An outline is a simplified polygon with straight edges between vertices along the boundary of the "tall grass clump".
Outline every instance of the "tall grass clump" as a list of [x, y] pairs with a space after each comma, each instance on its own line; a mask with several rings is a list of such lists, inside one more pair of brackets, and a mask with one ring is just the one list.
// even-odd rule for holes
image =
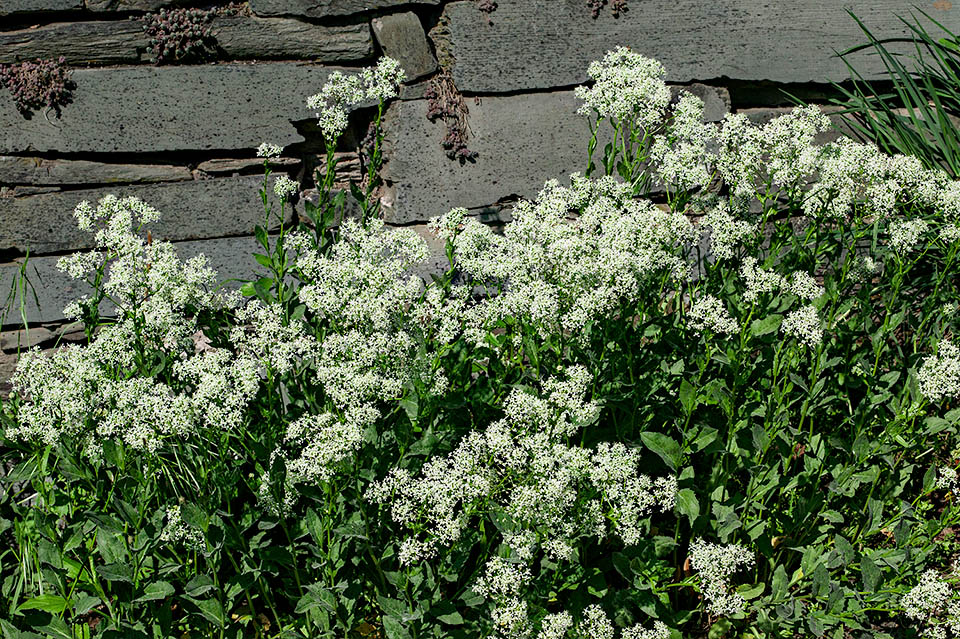
[[[817, 147], [812, 140], [830, 124], [816, 107], [799, 108], [760, 127], [733, 113], [717, 125], [703, 123], [703, 101], [687, 92], [670, 101], [660, 64], [621, 47], [589, 67], [594, 83], [577, 91], [592, 130], [587, 166], [603, 175], [548, 179], [535, 199], [520, 202], [500, 234], [457, 207], [430, 222], [445, 244], [448, 267], [424, 280], [430, 249], [414, 230], [386, 228], [370, 190], [351, 189], [361, 214], [344, 216], [345, 193], [333, 194], [330, 162], [318, 205], [306, 204], [304, 222], [269, 236], [272, 188], [283, 212], [297, 186], [268, 176], [279, 147], [263, 144], [265, 223], [257, 229], [263, 271], [238, 293], [221, 292], [203, 257], [180, 262], [169, 243], [144, 240], [140, 235], [160, 214], [142, 201], [109, 197], [75, 211], [97, 250], [63, 259], [62, 270], [91, 284], [91, 293], [66, 309], [87, 326], [87, 344], [23, 356], [3, 412], [6, 473], [0, 500], [3, 540], [0, 627], [8, 637], [332, 637], [559, 639], [661, 639], [687, 637], [946, 637], [960, 634], [960, 575], [956, 572], [958, 499], [960, 183], [919, 160], [844, 139]], [[311, 100], [331, 158], [352, 104], [377, 101], [374, 159], [382, 139], [380, 117], [404, 75], [386, 58], [358, 75], [337, 75]], [[612, 128], [614, 136], [597, 167], [592, 153]], [[665, 203], [643, 198], [661, 186]]]

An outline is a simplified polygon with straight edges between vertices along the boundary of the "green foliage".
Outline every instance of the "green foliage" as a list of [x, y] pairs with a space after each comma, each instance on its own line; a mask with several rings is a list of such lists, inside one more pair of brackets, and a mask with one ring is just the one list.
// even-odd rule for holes
[[[434, 223], [450, 264], [426, 286], [407, 272], [426, 258], [422, 241], [410, 232], [384, 230], [371, 196], [380, 162], [380, 104], [366, 189], [350, 189], [360, 205], [359, 221], [344, 214], [346, 192], [332, 193], [335, 140], [330, 140], [320, 197], [294, 229], [286, 223], [287, 195], [276, 212], [268, 196], [269, 159], [261, 192], [265, 221], [256, 229], [260, 275], [244, 284], [242, 304], [205, 296], [203, 264], [174, 262], [163, 245], [137, 243], [130, 211], [148, 220], [152, 211], [126, 200], [77, 209], [80, 221], [105, 223], [97, 262], [65, 261], [92, 285], [93, 295], [73, 310], [86, 324], [89, 344], [54, 360], [26, 358], [16, 392], [4, 405], [0, 502], [0, 628], [7, 637], [386, 637], [392, 639], [503, 637], [680, 637], [909, 637], [952, 616], [944, 601], [917, 618], [903, 602], [927, 570], [943, 573], [958, 550], [953, 531], [960, 523], [955, 474], [960, 388], [949, 345], [960, 324], [959, 238], [946, 233], [956, 221], [935, 205], [903, 196], [894, 215], [876, 215], [871, 200], [853, 202], [842, 220], [812, 209], [801, 188], [778, 194], [768, 175], [738, 214], [754, 231], [731, 242], [730, 255], [711, 254], [684, 215], [688, 205], [714, 206], [729, 193], [669, 192], [669, 213], [634, 198], [653, 178], [633, 148], [660, 133], [613, 122], [621, 141], [604, 154], [604, 180], [574, 179], [570, 189], [552, 183], [498, 236], [456, 209]], [[183, 369], [210, 362], [221, 363], [204, 378]], [[104, 299], [117, 305], [116, 318], [100, 316]], [[904, 218], [926, 223], [911, 230], [900, 225]]]

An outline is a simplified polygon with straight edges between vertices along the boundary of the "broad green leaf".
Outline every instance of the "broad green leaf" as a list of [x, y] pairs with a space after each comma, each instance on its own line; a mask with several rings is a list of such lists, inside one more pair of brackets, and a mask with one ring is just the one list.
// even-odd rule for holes
[[144, 589], [144, 594], [134, 601], [141, 602], [166, 599], [174, 594], [175, 590], [171, 584], [165, 581], [158, 581], [148, 584]]
[[29, 599], [22, 604], [17, 609], [18, 611], [31, 610], [40, 610], [55, 614], [60, 614], [71, 607], [72, 603], [70, 600], [58, 595], [52, 594], [44, 594]]
[[663, 460], [672, 470], [676, 470], [680, 461], [680, 446], [675, 440], [664, 434], [651, 431], [641, 432], [641, 438], [644, 444], [653, 452], [660, 456]]
[[692, 527], [700, 512], [700, 505], [693, 491], [687, 487], [678, 491], [676, 497], [676, 506], [677, 512], [688, 517]]

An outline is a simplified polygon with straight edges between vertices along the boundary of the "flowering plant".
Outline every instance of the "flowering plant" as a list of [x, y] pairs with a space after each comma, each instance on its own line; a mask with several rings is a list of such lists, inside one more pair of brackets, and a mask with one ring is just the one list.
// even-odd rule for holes
[[[265, 224], [257, 229], [265, 272], [235, 295], [212, 292], [213, 276], [202, 259], [179, 262], [168, 244], [142, 240], [137, 231], [159, 214], [139, 200], [110, 198], [76, 209], [79, 227], [95, 234], [97, 251], [63, 259], [64, 271], [89, 281], [94, 292], [68, 309], [87, 326], [87, 345], [23, 357], [3, 419], [10, 471], [0, 505], [20, 571], [5, 570], [1, 594], [15, 632], [85, 632], [101, 635], [334, 636], [644, 639], [690, 636], [884, 636], [889, 622], [942, 637], [957, 625], [952, 587], [937, 571], [956, 549], [948, 534], [959, 523], [956, 470], [960, 357], [958, 347], [960, 185], [941, 172], [845, 139], [817, 147], [812, 139], [829, 124], [816, 108], [802, 108], [759, 127], [730, 114], [717, 126], [702, 123], [702, 103], [688, 93], [671, 103], [659, 64], [621, 48], [590, 69], [596, 84], [576, 92], [596, 114], [590, 152], [607, 117], [618, 141], [604, 150], [604, 176], [548, 180], [535, 200], [520, 202], [500, 234], [456, 208], [430, 223], [445, 244], [449, 267], [422, 278], [429, 246], [414, 230], [387, 228], [364, 192], [360, 216], [332, 218], [330, 193], [294, 228], [283, 214], [297, 188], [281, 176], [272, 185], [281, 210], [271, 239], [270, 162], [282, 149], [263, 144]], [[391, 61], [349, 78], [338, 74], [312, 99], [331, 153], [350, 104], [376, 99], [379, 116], [404, 76]], [[661, 202], [637, 197], [655, 179], [663, 188]]]

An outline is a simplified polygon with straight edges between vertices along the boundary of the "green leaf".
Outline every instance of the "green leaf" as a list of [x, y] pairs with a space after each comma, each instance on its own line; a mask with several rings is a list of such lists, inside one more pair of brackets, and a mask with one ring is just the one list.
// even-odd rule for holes
[[272, 259], [268, 256], [254, 252], [253, 256], [256, 261], [263, 266], [267, 268], [272, 268], [273, 264]]
[[700, 513], [700, 505], [693, 491], [687, 487], [678, 491], [676, 497], [676, 508], [679, 513], [688, 517], [692, 527], [694, 522]]
[[681, 382], [678, 394], [685, 414], [687, 415], [691, 414], [698, 402], [697, 392], [696, 388], [687, 380], [685, 379]]
[[60, 614], [71, 607], [72, 603], [70, 600], [58, 595], [50, 594], [44, 594], [32, 598], [26, 601], [17, 608], [18, 611], [31, 610], [40, 610], [55, 614]]
[[157, 581], [149, 584], [145, 587], [143, 595], [134, 601], [141, 602], [166, 599], [174, 594], [175, 590], [171, 584], [165, 581]]
[[863, 587], [866, 592], [875, 592], [881, 578], [881, 574], [879, 569], [870, 557], [865, 556], [861, 558], [861, 572]]
[[406, 628], [399, 619], [391, 615], [384, 615], [381, 620], [383, 625], [383, 628], [388, 639], [411, 639], [411, 636]]
[[222, 606], [218, 600], [214, 599], [197, 600], [192, 598], [188, 598], [198, 609], [201, 615], [216, 626], [222, 628], [226, 626], [226, 616]]
[[751, 323], [750, 330], [752, 336], [759, 337], [772, 333], [778, 330], [783, 319], [782, 315], [774, 314], [768, 315], [770, 316], [755, 320]]
[[670, 469], [676, 470], [680, 461], [680, 445], [674, 440], [665, 434], [649, 431], [641, 433], [641, 439], [648, 449], [660, 456]]

